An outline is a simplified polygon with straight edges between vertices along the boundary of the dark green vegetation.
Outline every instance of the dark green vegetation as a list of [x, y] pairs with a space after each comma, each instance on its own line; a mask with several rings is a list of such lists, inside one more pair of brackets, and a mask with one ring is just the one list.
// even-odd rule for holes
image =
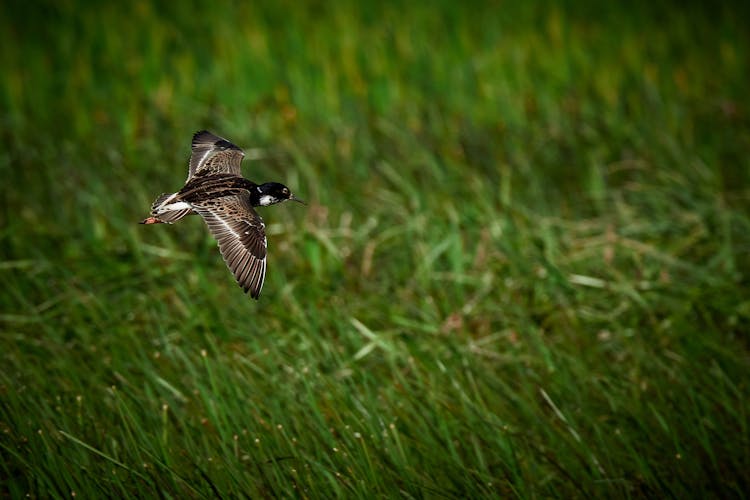
[[[370, 6], [218, 5], [212, 2], [100, 5], [64, 2], [4, 4], [0, 25], [0, 195], [0, 492], [3, 496], [78, 497], [386, 496], [627, 497], [744, 496], [750, 487], [749, 376], [750, 282], [750, 118], [748, 13], [715, 7], [697, 8], [512, 5], [401, 7], [372, 2]], [[269, 229], [269, 274], [260, 302], [252, 301], [235, 285], [201, 219], [193, 216], [174, 226], [138, 226], [155, 196], [184, 182], [191, 133], [206, 127], [246, 148], [245, 174], [256, 181], [281, 180], [310, 203], [261, 209]]]

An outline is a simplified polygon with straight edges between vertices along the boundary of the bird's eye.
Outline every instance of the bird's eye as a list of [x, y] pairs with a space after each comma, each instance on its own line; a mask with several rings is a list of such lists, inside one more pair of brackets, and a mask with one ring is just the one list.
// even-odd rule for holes
[[288, 188], [283, 188], [282, 192], [284, 193], [282, 194], [288, 194], [289, 192]]

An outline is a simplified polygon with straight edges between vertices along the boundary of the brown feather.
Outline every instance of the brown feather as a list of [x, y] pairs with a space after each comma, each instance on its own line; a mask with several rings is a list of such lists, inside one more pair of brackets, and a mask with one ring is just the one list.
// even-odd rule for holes
[[266, 266], [267, 244], [265, 233], [265, 226], [261, 218], [250, 205], [249, 194], [246, 192], [242, 194], [226, 196], [205, 201], [200, 204], [193, 204], [193, 208], [205, 220], [212, 235], [217, 239], [220, 251], [228, 267], [241, 287], [254, 298], [258, 298], [264, 282]]
[[228, 141], [207, 131], [200, 131], [194, 135], [192, 143], [192, 150], [189, 165], [188, 181], [195, 176], [200, 176], [218, 173], [226, 173], [241, 176], [241, 162], [244, 156], [244, 152], [240, 148]]

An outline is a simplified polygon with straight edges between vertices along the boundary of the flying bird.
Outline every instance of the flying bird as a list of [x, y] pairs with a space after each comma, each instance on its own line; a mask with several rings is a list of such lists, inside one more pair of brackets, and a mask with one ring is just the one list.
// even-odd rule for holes
[[230, 142], [203, 129], [193, 135], [188, 177], [184, 187], [177, 192], [161, 194], [152, 204], [150, 216], [143, 220], [141, 224], [173, 223], [190, 214], [197, 214], [201, 216], [218, 242], [219, 249], [226, 264], [240, 286], [255, 299], [259, 297], [266, 275], [267, 241], [264, 222], [253, 207], [267, 206], [288, 200], [304, 203], [293, 195], [289, 188], [277, 182], [257, 184], [241, 176], [241, 163], [244, 156], [243, 150]]

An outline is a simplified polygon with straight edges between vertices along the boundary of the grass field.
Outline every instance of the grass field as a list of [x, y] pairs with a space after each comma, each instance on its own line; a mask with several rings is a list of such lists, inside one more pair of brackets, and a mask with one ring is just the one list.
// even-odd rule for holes
[[[0, 446], [0, 495], [4, 498], [201, 497], [567, 497], [744, 498], [750, 490], [750, 38], [747, 6], [604, 6], [596, 2], [485, 2], [462, 8], [457, 1], [424, 6], [394, 3], [196, 2], [98, 4], [76, 1], [22, 3], [12, 0], [0, 14]], [[255, 181], [281, 181], [308, 202], [261, 209], [269, 235], [268, 276], [259, 302], [253, 301], [234, 283], [202, 221], [193, 216], [172, 226], [138, 226], [156, 195], [179, 188], [185, 179], [191, 134], [206, 127], [245, 148], [244, 174]]]

